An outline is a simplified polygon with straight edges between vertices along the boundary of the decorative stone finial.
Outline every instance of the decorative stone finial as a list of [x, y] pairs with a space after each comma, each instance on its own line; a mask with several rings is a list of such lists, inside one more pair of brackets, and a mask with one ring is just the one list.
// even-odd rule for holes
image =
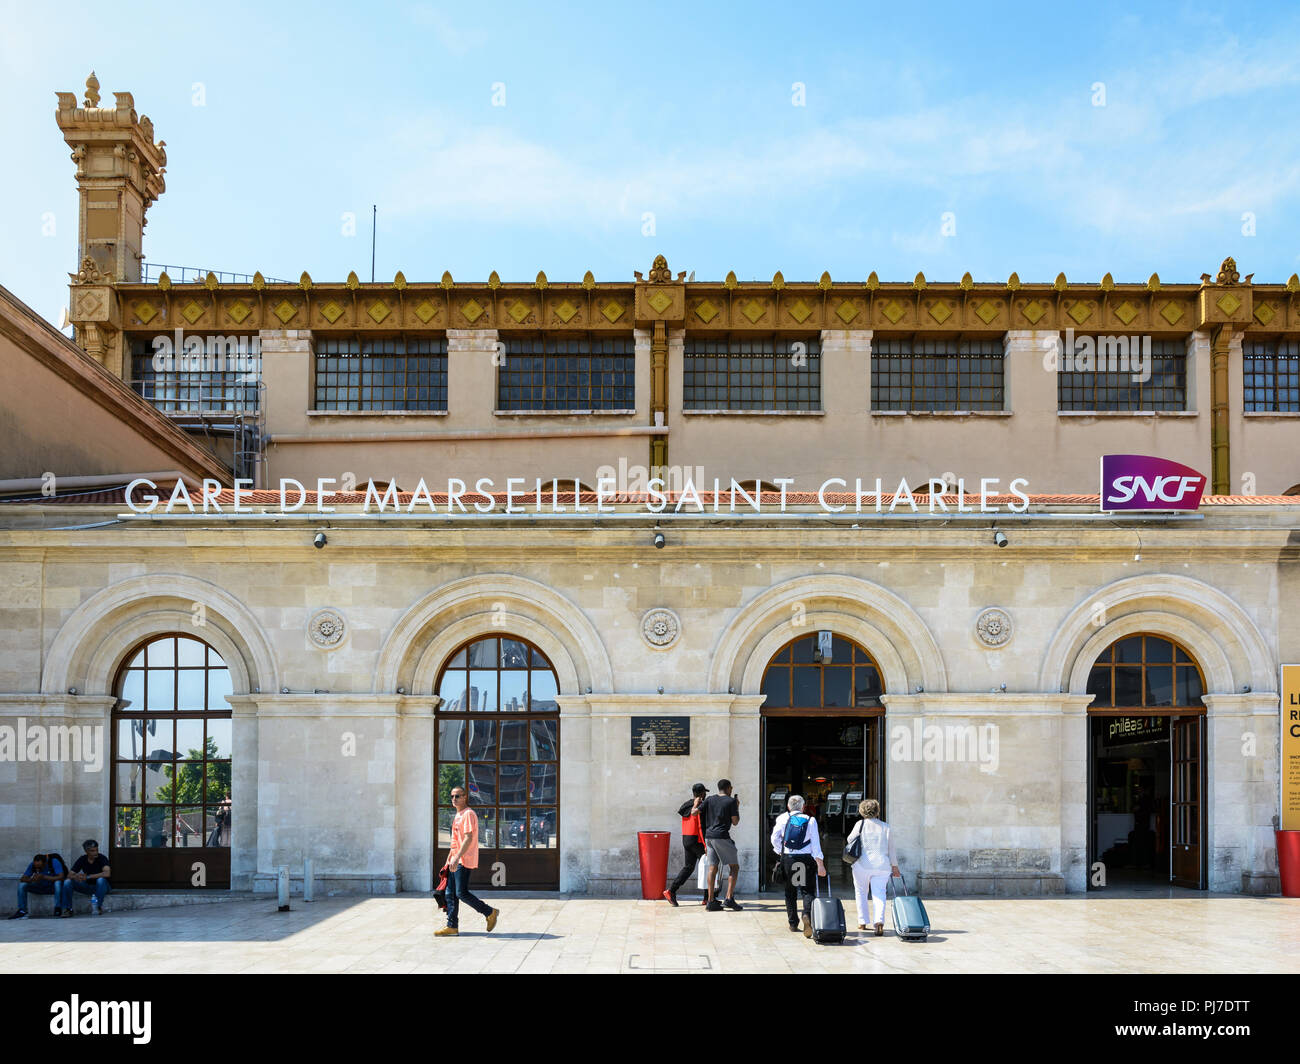
[[1229, 255], [1223, 262], [1215, 281], [1216, 285], [1235, 285], [1240, 283], [1240, 278], [1236, 266], [1235, 260]]
[[86, 108], [98, 108], [100, 101], [100, 84], [93, 69], [85, 83], [86, 88], [85, 103]]
[[666, 258], [663, 254], [659, 254], [655, 258], [651, 269], [648, 276], [649, 283], [656, 284], [670, 283], [672, 279], [666, 260]]

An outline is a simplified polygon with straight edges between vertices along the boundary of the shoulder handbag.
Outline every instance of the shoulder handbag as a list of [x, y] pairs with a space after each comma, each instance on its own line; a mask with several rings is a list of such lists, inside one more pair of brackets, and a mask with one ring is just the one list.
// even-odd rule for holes
[[851, 832], [850, 837], [841, 855], [845, 864], [852, 865], [858, 861], [862, 854], [862, 825], [866, 822], [860, 819], [854, 832]]

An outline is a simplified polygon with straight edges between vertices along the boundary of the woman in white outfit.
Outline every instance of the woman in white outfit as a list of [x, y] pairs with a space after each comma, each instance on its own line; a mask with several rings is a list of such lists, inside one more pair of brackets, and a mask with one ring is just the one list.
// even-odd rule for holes
[[899, 874], [892, 835], [888, 824], [878, 819], [880, 808], [878, 801], [870, 799], [860, 802], [858, 808], [861, 818], [851, 832], [846, 846], [859, 836], [862, 840], [861, 857], [851, 865], [855, 888], [855, 896], [859, 920], [859, 930], [866, 930], [869, 892], [872, 923], [877, 937], [883, 935], [883, 925], [886, 889], [890, 876]]

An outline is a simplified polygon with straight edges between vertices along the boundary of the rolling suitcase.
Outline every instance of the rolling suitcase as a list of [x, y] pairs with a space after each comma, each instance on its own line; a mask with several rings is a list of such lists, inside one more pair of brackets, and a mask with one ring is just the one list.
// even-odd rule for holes
[[[900, 873], [898, 877], [903, 887], [903, 895], [894, 892], [891, 907], [891, 919], [896, 933], [901, 939], [909, 941], [923, 941], [927, 938], [930, 928], [928, 916], [922, 901], [917, 895], [908, 895], [904, 877]], [[892, 887], [893, 876], [889, 882]]]
[[812, 914], [813, 940], [818, 943], [841, 943], [845, 940], [846, 928], [845, 915], [842, 903], [832, 895], [828, 877], [828, 895], [824, 898], [820, 896], [820, 887], [821, 877], [817, 877], [817, 895], [812, 902]]

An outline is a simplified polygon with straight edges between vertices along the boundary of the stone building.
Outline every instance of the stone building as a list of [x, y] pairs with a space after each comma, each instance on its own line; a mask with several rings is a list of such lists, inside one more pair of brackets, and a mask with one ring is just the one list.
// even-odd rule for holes
[[[11, 299], [0, 300], [0, 345], [21, 380], [56, 382], [5, 395], [8, 449], [0, 483], [0, 707], [15, 756], [0, 755], [0, 860], [99, 836], [123, 885], [271, 890], [276, 869], [311, 858], [325, 890], [427, 890], [447, 841], [447, 791], [466, 784], [484, 824], [484, 872], [506, 886], [622, 895], [638, 891], [637, 831], [676, 830], [675, 809], [694, 782], [731, 778], [741, 799], [742, 890], [764, 886], [772, 813], [792, 791], [811, 798], [833, 853], [865, 796], [882, 800], [905, 868], [928, 892], [1041, 893], [1147, 883], [1255, 893], [1278, 889], [1271, 822], [1279, 807], [1279, 664], [1300, 660], [1300, 554], [1300, 281], [1258, 284], [1229, 261], [1196, 283], [926, 281], [699, 281], [672, 274], [662, 256], [631, 281], [387, 281], [281, 281], [143, 264], [143, 216], [162, 191], [166, 155], [127, 93], [106, 109], [90, 83], [84, 103], [59, 93], [58, 121], [76, 162], [81, 202], [80, 265], [70, 288], [76, 347]], [[1194, 512], [1103, 513], [1097, 460], [1114, 452], [1160, 456], [1205, 473], [1207, 492]], [[104, 736], [103, 765], [48, 755], [48, 743], [74, 725]], [[28, 735], [43, 737], [45, 756], [18, 759]], [[76, 403], [95, 413], [95, 448]]]

